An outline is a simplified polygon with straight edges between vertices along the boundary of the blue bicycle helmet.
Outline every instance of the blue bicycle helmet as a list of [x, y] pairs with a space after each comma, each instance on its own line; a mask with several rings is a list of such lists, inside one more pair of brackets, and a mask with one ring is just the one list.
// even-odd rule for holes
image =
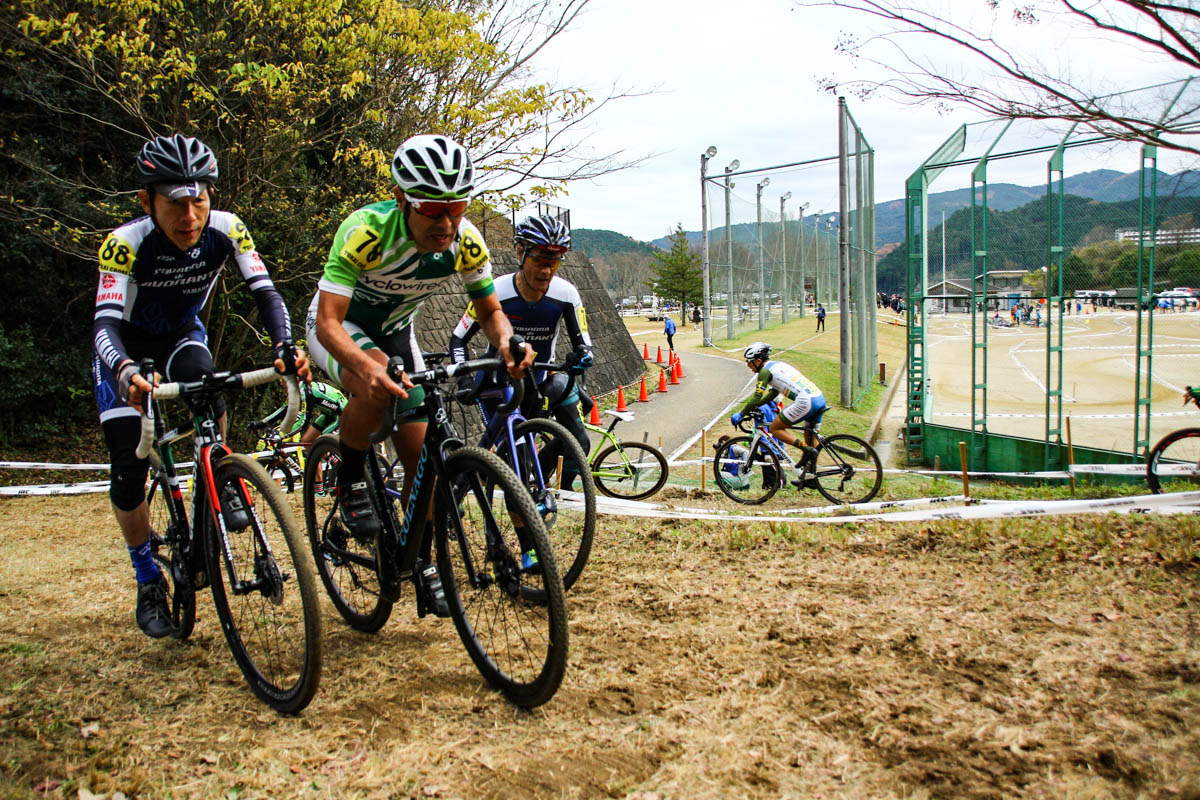
[[529, 216], [517, 225], [514, 231], [514, 245], [545, 250], [554, 253], [564, 253], [571, 248], [571, 236], [568, 227], [560, 220], [550, 215]]

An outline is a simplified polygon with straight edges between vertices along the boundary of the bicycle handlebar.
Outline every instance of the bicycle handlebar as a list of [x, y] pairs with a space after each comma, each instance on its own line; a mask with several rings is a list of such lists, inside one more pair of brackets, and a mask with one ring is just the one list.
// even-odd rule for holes
[[[456, 363], [434, 365], [428, 369], [408, 375], [409, 380], [415, 385], [433, 385], [465, 374], [477, 372], [499, 372], [507, 369], [505, 362], [497, 357], [470, 360]], [[380, 428], [370, 435], [371, 444], [377, 444], [387, 438], [395, 424], [395, 402], [386, 407]], [[523, 398], [524, 380], [512, 380], [513, 392], [513, 400], [497, 408], [498, 412], [506, 413], [519, 406]], [[403, 357], [395, 356], [388, 361], [387, 371], [389, 378], [398, 383], [404, 370]], [[510, 340], [510, 352], [515, 351], [517, 345], [523, 344], [523, 338], [514, 335]]]
[[[135, 453], [139, 459], [148, 457], [154, 441], [154, 408], [152, 400], [171, 400], [204, 391], [232, 388], [248, 388], [281, 379], [286, 383], [288, 394], [287, 409], [284, 420], [284, 429], [290, 429], [294, 424], [299, 412], [300, 395], [296, 375], [281, 375], [273, 366], [240, 373], [220, 372], [203, 376], [200, 380], [188, 382], [171, 382], [157, 385], [146, 398], [141, 423], [141, 434]], [[152, 382], [153, 362], [145, 359], [142, 363], [142, 373]]]

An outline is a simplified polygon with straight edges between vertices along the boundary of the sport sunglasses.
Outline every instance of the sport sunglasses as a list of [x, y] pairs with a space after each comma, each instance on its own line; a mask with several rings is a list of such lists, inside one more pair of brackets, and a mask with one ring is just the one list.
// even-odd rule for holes
[[459, 217], [464, 214], [469, 204], [469, 200], [434, 200], [414, 197], [404, 194], [408, 205], [417, 213], [432, 219], [439, 219], [443, 216]]

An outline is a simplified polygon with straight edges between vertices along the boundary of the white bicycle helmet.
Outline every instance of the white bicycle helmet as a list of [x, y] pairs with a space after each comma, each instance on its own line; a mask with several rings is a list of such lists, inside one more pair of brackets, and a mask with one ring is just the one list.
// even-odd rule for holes
[[744, 354], [744, 360], [748, 362], [761, 358], [766, 359], [771, 352], [771, 347], [768, 343], [762, 342], [754, 342], [745, 349]]
[[471, 158], [461, 144], [445, 136], [423, 134], [411, 137], [402, 143], [393, 156], [391, 169], [394, 180], [405, 194], [417, 198], [439, 200], [459, 200], [468, 199], [474, 187], [474, 170]]

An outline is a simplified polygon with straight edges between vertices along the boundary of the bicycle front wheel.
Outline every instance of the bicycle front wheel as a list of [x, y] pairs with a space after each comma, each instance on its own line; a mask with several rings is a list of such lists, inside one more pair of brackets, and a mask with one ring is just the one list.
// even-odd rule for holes
[[831, 502], [837, 504], [852, 504], [868, 502], [876, 495], [882, 484], [882, 469], [880, 460], [874, 450], [866, 441], [848, 434], [836, 434], [823, 439], [817, 453], [816, 464], [816, 481], [819, 492]]
[[1200, 428], [1186, 428], [1170, 433], [1159, 441], [1151, 452], [1147, 464], [1147, 482], [1152, 493], [1163, 493], [1167, 491], [1186, 491], [1195, 490], [1200, 483]]
[[388, 620], [393, 604], [381, 593], [376, 566], [375, 542], [356, 539], [343, 525], [337, 507], [337, 472], [340, 462], [340, 449], [337, 437], [325, 435], [314, 442], [307, 457], [303, 485], [304, 510], [307, 533], [317, 571], [332, 603], [342, 617], [353, 629], [369, 633], [378, 631]]
[[743, 504], [761, 504], [773, 497], [780, 487], [781, 470], [778, 458], [771, 450], [761, 444], [756, 447], [754, 453], [750, 454], [751, 436], [738, 436], [724, 442], [716, 451], [713, 464], [714, 481], [725, 495], [736, 502]]
[[[544, 704], [556, 693], [565, 673], [568, 645], [567, 615], [563, 589], [553, 549], [528, 491], [496, 455], [469, 445], [456, 450], [446, 458], [446, 485], [437, 492], [436, 531], [438, 569], [455, 626], [473, 662], [490, 685], [518, 706], [529, 708]], [[535, 551], [537, 560], [523, 565], [523, 555]], [[528, 595], [537, 594], [542, 599], [536, 601]]]
[[658, 492], [667, 480], [670, 471], [665, 456], [654, 446], [636, 442], [624, 442], [608, 447], [597, 454], [592, 463], [592, 474], [598, 489], [608, 496], [632, 500], [644, 499]]
[[[233, 520], [236, 514], [222, 515], [209, 530], [207, 553], [214, 603], [231, 652], [255, 694], [280, 713], [296, 713], [306, 707], [317, 690], [321, 668], [321, 628], [312, 563], [299, 526], [280, 489], [257, 462], [245, 455], [235, 454], [220, 459], [213, 474], [218, 498], [226, 486], [233, 486], [245, 510], [241, 524]], [[236, 529], [229, 530], [224, 519], [227, 515]]]
[[[518, 449], [517, 458], [510, 457], [506, 441], [496, 450], [501, 459], [518, 467], [517, 474], [528, 490], [543, 521], [561, 571], [564, 590], [569, 590], [579, 577], [589, 557], [595, 530], [596, 505], [595, 484], [587, 467], [586, 455], [572, 434], [558, 422], [546, 419], [529, 419], [513, 427]], [[561, 455], [564, 473], [575, 476], [571, 484], [580, 494], [580, 501], [563, 503], [560, 494], [553, 491], [558, 479], [558, 462]], [[530, 436], [535, 444], [531, 452], [527, 447]]]
[[146, 497], [150, 522], [153, 557], [160, 570], [167, 579], [168, 591], [167, 603], [170, 614], [171, 637], [182, 640], [187, 639], [193, 630], [196, 616], [195, 591], [178, 547], [179, 536], [187, 535], [185, 519], [173, 523], [168, 504], [167, 487], [161, 474], [153, 475]]

